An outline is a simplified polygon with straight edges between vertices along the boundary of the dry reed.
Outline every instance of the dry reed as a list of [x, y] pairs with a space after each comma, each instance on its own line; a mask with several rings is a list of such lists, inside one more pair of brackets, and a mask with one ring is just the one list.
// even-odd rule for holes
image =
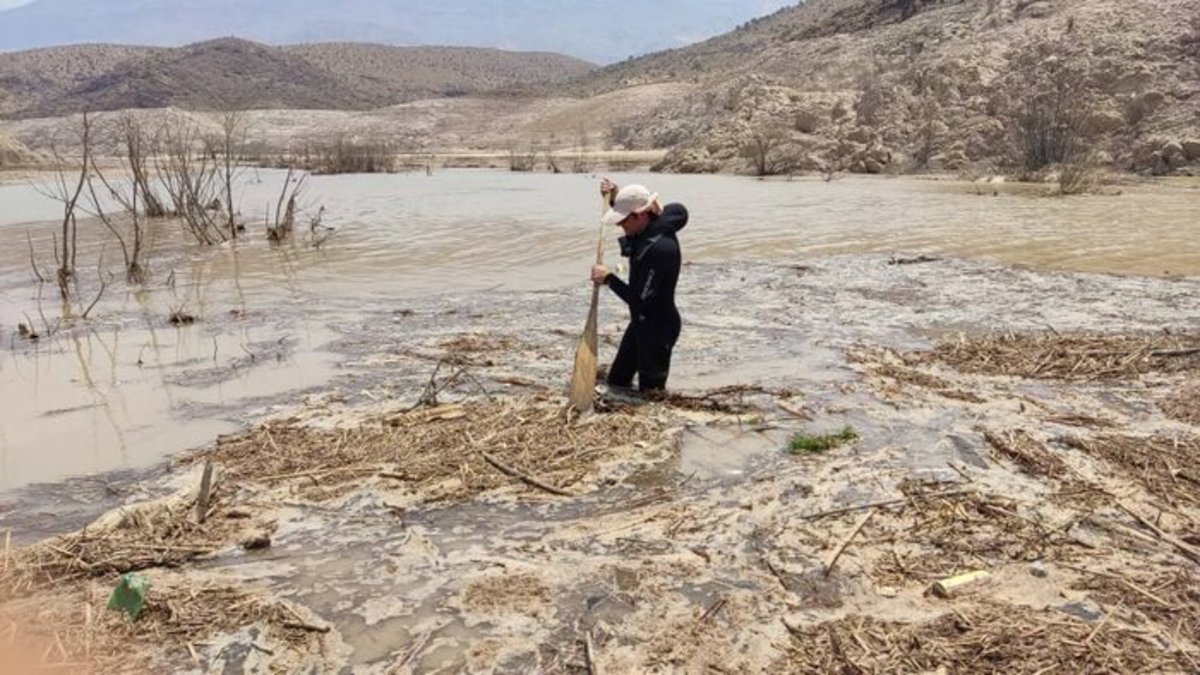
[[1000, 375], [1047, 379], [1086, 380], [1125, 378], [1151, 373], [1173, 373], [1200, 369], [1200, 335], [1184, 334], [1121, 335], [1117, 334], [1061, 334], [1057, 333], [1011, 334], [961, 337], [957, 340], [944, 342], [924, 356], [925, 360], [943, 363], [964, 372], [988, 375]]

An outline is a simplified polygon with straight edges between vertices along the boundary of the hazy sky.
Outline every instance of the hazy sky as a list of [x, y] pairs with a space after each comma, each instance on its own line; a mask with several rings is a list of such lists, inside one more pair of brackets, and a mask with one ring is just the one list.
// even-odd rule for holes
[[0, 52], [54, 45], [97, 42], [171, 46], [231, 35], [272, 44], [327, 41], [381, 42], [391, 44], [442, 44], [560, 52], [604, 64], [630, 56], [680, 46], [731, 30], [740, 23], [791, 4], [797, 0], [502, 0], [345, 0], [0, 0]]

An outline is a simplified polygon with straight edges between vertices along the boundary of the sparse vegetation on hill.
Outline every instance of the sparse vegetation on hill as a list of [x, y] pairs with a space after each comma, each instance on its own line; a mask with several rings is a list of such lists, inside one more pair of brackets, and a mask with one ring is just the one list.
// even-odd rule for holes
[[1200, 154], [1193, 151], [1200, 136], [1200, 75], [1192, 55], [1199, 43], [1195, 5], [1189, 0], [1137, 3], [1112, 0], [811, 0], [695, 46], [658, 53], [598, 70], [561, 88], [582, 96], [668, 79], [694, 82], [695, 94], [661, 102], [639, 125], [615, 129], [612, 138], [624, 147], [674, 147], [659, 169], [680, 172], [725, 170], [764, 174], [812, 171], [896, 172], [942, 170], [1004, 169], [1022, 173], [1050, 171], [1086, 149], [1100, 165], [1158, 174], [1193, 171]]
[[553, 83], [584, 74], [594, 69], [594, 65], [578, 59], [558, 54], [530, 52], [511, 52], [495, 49], [451, 47], [426, 47], [420, 48], [348, 43], [319, 43], [284, 47], [282, 51], [302, 58], [333, 74], [373, 100], [397, 103], [421, 98], [454, 97], [507, 86], [531, 83]]
[[86, 45], [0, 54], [0, 113], [13, 117], [52, 117], [87, 111], [172, 107], [194, 110], [210, 110], [231, 108], [365, 110], [422, 98], [472, 94], [515, 83], [543, 83], [557, 81], [586, 72], [593, 66], [577, 59], [554, 54], [509, 52], [494, 49], [402, 47], [349, 44], [320, 44], [272, 47], [229, 37], [173, 49]]
[[[352, 109], [374, 108], [366, 113], [264, 115], [253, 130], [269, 154], [343, 135], [365, 144], [387, 144], [410, 153], [465, 149], [507, 153], [511, 148], [539, 146], [565, 153], [582, 123], [604, 149], [667, 152], [657, 169], [674, 172], [740, 172], [749, 174], [954, 172], [968, 175], [999, 172], [1060, 183], [1064, 194], [1088, 189], [1104, 169], [1159, 175], [1200, 173], [1200, 21], [1193, 0], [1132, 3], [1122, 0], [812, 0], [748, 23], [734, 31], [686, 48], [669, 50], [595, 70], [569, 57], [444, 48], [411, 50], [373, 45], [323, 44], [274, 49], [232, 41], [193, 46], [187, 56], [170, 49], [122, 65], [56, 102], [89, 100], [94, 110], [111, 105], [214, 108], [229, 98], [249, 107]], [[33, 149], [46, 148], [47, 125], [36, 120], [4, 128]], [[243, 50], [254, 58], [224, 59], [224, 49]], [[41, 101], [38, 110], [58, 110], [51, 101]]]

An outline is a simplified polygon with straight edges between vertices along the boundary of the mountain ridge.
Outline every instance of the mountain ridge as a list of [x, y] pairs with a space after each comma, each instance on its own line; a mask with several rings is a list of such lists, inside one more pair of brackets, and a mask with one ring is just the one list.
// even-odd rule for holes
[[178, 107], [199, 110], [229, 108], [372, 109], [422, 98], [477, 93], [517, 83], [545, 83], [577, 76], [595, 67], [574, 57], [540, 52], [512, 52], [491, 48], [445, 47], [405, 47], [350, 43], [315, 43], [274, 47], [238, 38], [218, 38], [175, 48], [110, 45], [74, 45], [0, 54], [0, 113], [12, 117], [55, 117], [85, 110], [99, 111], [132, 108]]

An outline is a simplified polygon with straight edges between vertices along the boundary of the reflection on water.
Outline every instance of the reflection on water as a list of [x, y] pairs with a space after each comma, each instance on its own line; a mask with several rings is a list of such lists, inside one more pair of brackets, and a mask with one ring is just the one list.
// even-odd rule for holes
[[[557, 176], [462, 170], [434, 174], [316, 177], [307, 182], [307, 202], [326, 206], [326, 223], [338, 231], [321, 250], [305, 246], [303, 221], [295, 243], [273, 248], [264, 241], [262, 219], [284, 180], [279, 172], [260, 172], [243, 186], [240, 208], [251, 229], [245, 241], [201, 249], [171, 223], [155, 223], [148, 240], [152, 277], [146, 288], [134, 293], [116, 278], [85, 329], [64, 331], [32, 348], [14, 336], [17, 322], [30, 322], [44, 333], [61, 313], [54, 290], [32, 285], [26, 232], [43, 269], [53, 268], [52, 235], [62, 208], [25, 185], [0, 186], [0, 335], [0, 489], [114, 468], [146, 465], [166, 454], [204, 443], [284, 395], [329, 382], [337, 357], [320, 349], [337, 335], [330, 327], [352, 322], [366, 309], [392, 308], [449, 292], [556, 289], [584, 283], [594, 232], [597, 181], [592, 176]], [[1017, 194], [979, 195], [967, 184], [894, 179], [770, 182], [719, 176], [615, 175], [618, 182], [640, 181], [692, 209], [693, 221], [683, 235], [685, 258], [694, 261], [788, 261], [842, 252], [919, 252], [988, 259], [1054, 269], [1141, 274], [1200, 274], [1200, 184], [1127, 188], [1121, 196], [1057, 199]], [[80, 223], [80, 295], [89, 301], [97, 291], [96, 262], [103, 249], [105, 264], [119, 276], [119, 250], [97, 222]], [[165, 320], [177, 308], [197, 316], [197, 324], [176, 328]]]

